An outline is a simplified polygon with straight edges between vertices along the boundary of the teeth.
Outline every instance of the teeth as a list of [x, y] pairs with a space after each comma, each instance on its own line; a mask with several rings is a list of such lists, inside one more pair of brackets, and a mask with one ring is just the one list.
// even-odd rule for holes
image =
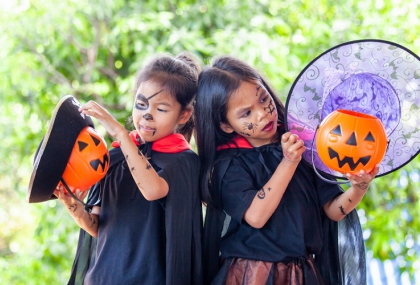
[[139, 129], [144, 129], [151, 130], [152, 128], [142, 125], [139, 125]]

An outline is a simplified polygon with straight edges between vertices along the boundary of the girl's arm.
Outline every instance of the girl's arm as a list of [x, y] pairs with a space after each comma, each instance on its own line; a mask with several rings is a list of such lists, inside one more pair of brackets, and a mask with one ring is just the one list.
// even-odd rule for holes
[[244, 215], [245, 221], [254, 228], [262, 228], [277, 208], [290, 181], [301, 159], [301, 155], [305, 149], [303, 142], [298, 136], [288, 132], [282, 135], [281, 141], [284, 157], [278, 166], [270, 179], [257, 193], [251, 204], [246, 211]]
[[[58, 199], [58, 200], [64, 204], [68, 212], [79, 226], [80, 227], [94, 237], [98, 237], [98, 222], [100, 211], [100, 207], [94, 206], [90, 213], [84, 209], [84, 205], [79, 201], [73, 198], [71, 195], [64, 191], [63, 186], [59, 186], [54, 192], [54, 194]], [[77, 195], [82, 202], [88, 191], [80, 192], [76, 191], [76, 197]]]
[[367, 191], [370, 183], [379, 171], [379, 165], [377, 165], [374, 170], [370, 173], [366, 173], [362, 170], [359, 175], [353, 175], [347, 174], [347, 178], [348, 178], [352, 186], [345, 192], [334, 198], [324, 205], [323, 209], [327, 216], [332, 220], [337, 221], [341, 220], [358, 205]]
[[83, 114], [86, 114], [96, 118], [105, 128], [119, 143], [132, 175], [140, 191], [145, 198], [150, 201], [159, 199], [164, 197], [168, 194], [169, 186], [165, 180], [159, 176], [132, 140], [125, 128], [102, 107], [97, 103], [93, 101], [90, 101], [79, 109]]
[[125, 129], [123, 127], [115, 136], [119, 143], [133, 177], [140, 191], [145, 198], [150, 201], [156, 200], [164, 197], [168, 194], [169, 186], [165, 180], [161, 178], [150, 164], [147, 159], [138, 149]]

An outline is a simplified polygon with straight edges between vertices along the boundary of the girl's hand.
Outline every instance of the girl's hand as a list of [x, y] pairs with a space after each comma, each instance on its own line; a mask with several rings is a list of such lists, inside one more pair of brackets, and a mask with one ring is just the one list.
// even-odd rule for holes
[[304, 142], [300, 139], [298, 135], [290, 133], [291, 132], [287, 132], [282, 135], [281, 139], [281, 143], [283, 151], [283, 154], [286, 160], [292, 163], [299, 163], [301, 159], [302, 155], [302, 154], [306, 149], [305, 145], [304, 147]]
[[96, 118], [100, 124], [102, 124], [111, 136], [116, 137], [121, 132], [126, 132], [124, 127], [104, 108], [94, 101], [90, 101], [79, 108], [79, 112]]
[[83, 213], [83, 204], [79, 202], [84, 200], [88, 192], [89, 191], [81, 191], [77, 188], [74, 194], [77, 198], [78, 196], [79, 201], [73, 198], [67, 191], [64, 191], [64, 186], [60, 184], [54, 191], [53, 194], [57, 197], [59, 201], [65, 205], [71, 215], [77, 215], [76, 212], [80, 213], [80, 209], [79, 211], [77, 211], [79, 207]]
[[373, 171], [369, 173], [365, 173], [365, 171], [361, 170], [358, 175], [353, 175], [349, 173], [345, 174], [354, 189], [360, 190], [366, 192], [368, 188], [370, 183], [377, 174], [378, 174], [379, 170], [379, 165], [376, 165]]

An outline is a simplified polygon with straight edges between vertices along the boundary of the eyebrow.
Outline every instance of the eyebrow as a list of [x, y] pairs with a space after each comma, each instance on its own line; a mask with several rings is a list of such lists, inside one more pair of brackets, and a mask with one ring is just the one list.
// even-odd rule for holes
[[[261, 95], [271, 95], [265, 87], [264, 89], [262, 85], [258, 85], [260, 86], [256, 89], [258, 90], [257, 94], [257, 96], [259, 92], [259, 97], [261, 97]], [[261, 89], [261, 93], [260, 91]]]
[[159, 101], [154, 104], [158, 105], [162, 105], [170, 107], [171, 107], [173, 106], [169, 103], [164, 101]]
[[[256, 92], [255, 96], [258, 96], [259, 99], [262, 95], [269, 94], [267, 90], [265, 88], [261, 88], [264, 86], [260, 84], [259, 83], [256, 87], [257, 92]], [[242, 113], [249, 109], [249, 106], [242, 108], [238, 110], [237, 109], [236, 115], [240, 116]], [[262, 92], [259, 91], [262, 90]]]

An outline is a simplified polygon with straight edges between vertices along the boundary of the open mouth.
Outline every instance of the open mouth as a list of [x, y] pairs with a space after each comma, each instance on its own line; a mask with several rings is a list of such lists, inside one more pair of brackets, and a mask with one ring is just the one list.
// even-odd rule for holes
[[156, 129], [142, 125], [140, 125], [139, 128], [140, 129], [143, 131], [148, 132], [155, 132], [156, 130]]
[[371, 157], [371, 156], [360, 157], [355, 163], [354, 160], [352, 157], [344, 156], [344, 158], [342, 159], [340, 159], [339, 154], [330, 147], [328, 147], [328, 152], [330, 159], [336, 158], [338, 162], [339, 167], [342, 168], [345, 164], [349, 164], [348, 165], [351, 170], [357, 169], [355, 168], [360, 164], [364, 165], [364, 166], [370, 161]]

